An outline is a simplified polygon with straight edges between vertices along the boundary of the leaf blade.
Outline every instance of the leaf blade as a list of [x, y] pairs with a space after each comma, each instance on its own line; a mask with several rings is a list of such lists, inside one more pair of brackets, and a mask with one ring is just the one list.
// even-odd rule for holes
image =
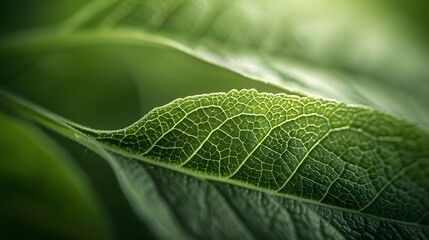
[[[12, 102], [7, 105], [58, 132], [65, 135], [95, 151], [108, 161], [117, 175], [124, 192], [135, 208], [137, 214], [146, 222], [154, 227], [155, 234], [161, 237], [166, 237], [165, 227], [173, 229], [177, 227], [169, 216], [176, 216], [180, 219], [193, 219], [193, 214], [187, 216], [189, 212], [198, 211], [193, 206], [198, 205], [198, 199], [207, 195], [197, 193], [198, 198], [187, 198], [186, 203], [177, 205], [177, 199], [173, 196], [186, 194], [190, 186], [200, 185], [202, 189], [197, 191], [206, 191], [214, 185], [227, 200], [240, 214], [247, 225], [254, 229], [254, 236], [271, 236], [275, 238], [282, 238], [287, 237], [293, 239], [307, 238], [311, 239], [330, 238], [338, 239], [343, 237], [347, 239], [362, 238], [376, 238], [390, 239], [405, 238], [426, 239], [429, 233], [429, 228], [425, 227], [383, 220], [366, 215], [319, 206], [281, 197], [281, 198], [261, 192], [221, 183], [202, 181], [208, 183], [208, 185], [200, 183], [201, 179], [167, 169], [149, 165], [133, 159], [128, 155], [122, 152], [126, 157], [107, 152], [104, 146], [81, 133], [78, 129], [89, 131], [88, 129], [49, 113], [38, 107], [3, 92], [2, 91], [3, 103]], [[193, 227], [182, 225], [182, 230], [190, 233], [194, 236], [207, 237], [205, 233], [201, 236], [201, 230], [211, 225], [214, 236], [223, 236], [227, 231], [218, 222], [224, 223], [225, 219], [221, 213], [222, 218], [213, 217], [206, 215], [191, 221], [191, 225], [197, 226], [198, 231]], [[145, 189], [146, 175], [149, 171], [155, 182], [159, 184], [158, 190], [151, 193], [166, 199], [161, 201], [156, 197], [151, 197], [147, 191], [154, 188]], [[204, 208], [211, 209], [218, 209], [217, 202], [206, 198]], [[228, 222], [228, 228], [235, 229], [235, 225]], [[143, 197], [145, 204], [140, 204]], [[151, 218], [156, 218], [156, 220], [147, 220]], [[180, 192], [173, 194], [169, 194], [176, 191]], [[48, 117], [50, 121], [43, 119]], [[285, 210], [279, 211], [279, 207]], [[74, 135], [69, 133], [74, 131]], [[57, 123], [55, 127], [53, 122]], [[227, 235], [231, 237], [236, 235]]]
[[[426, 120], [429, 116], [425, 106], [428, 94], [424, 87], [429, 76], [426, 67], [428, 49], [413, 26], [407, 27], [409, 17], [391, 5], [392, 9], [386, 9], [383, 2], [366, 1], [350, 4], [332, 0], [313, 2], [321, 10], [314, 12], [315, 7], [309, 7], [297, 1], [271, 1], [270, 4], [239, 1], [232, 3], [223, 0], [219, 0], [209, 3], [199, 0], [173, 0], [161, 2], [151, 1], [135, 2], [131, 1], [113, 2], [106, 0], [95, 2], [77, 12], [76, 15], [92, 13], [92, 17], [80, 23], [80, 27], [67, 34], [60, 34], [56, 31], [41, 31], [39, 35], [32, 32], [27, 35], [20, 35], [2, 43], [2, 55], [17, 55], [21, 49], [25, 53], [42, 47], [43, 51], [71, 46], [89, 45], [95, 43], [105, 43], [125, 45], [159, 45], [168, 46], [210, 63], [241, 74], [248, 78], [270, 84], [289, 91], [295, 91], [303, 94], [327, 98], [333, 98], [347, 103], [367, 105], [415, 122], [424, 128], [429, 129]], [[91, 8], [98, 5], [114, 5], [101, 13]], [[191, 17], [202, 21], [189, 21]], [[338, 22], [335, 18], [345, 20]], [[421, 3], [414, 2], [416, 7]]]
[[[202, 95], [178, 100], [152, 111], [136, 123], [124, 129], [113, 131], [83, 131], [93, 136], [100, 142], [111, 146], [134, 157], [152, 160], [151, 162], [197, 176], [230, 183], [327, 206], [350, 210], [392, 220], [396, 220], [418, 225], [427, 225], [425, 218], [428, 206], [428, 180], [428, 152], [425, 146], [428, 141], [428, 135], [412, 125], [367, 108], [357, 107], [350, 107], [340, 103], [311, 98], [303, 98], [278, 94], [261, 94], [251, 90], [241, 90], [218, 94]], [[401, 200], [392, 202], [391, 195], [396, 196]], [[407, 191], [405, 186], [412, 186], [413, 192]], [[414, 170], [419, 168], [417, 178]]]

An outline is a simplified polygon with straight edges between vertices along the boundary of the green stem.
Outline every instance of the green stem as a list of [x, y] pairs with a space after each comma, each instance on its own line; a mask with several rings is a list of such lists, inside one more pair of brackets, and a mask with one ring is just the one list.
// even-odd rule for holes
[[69, 137], [76, 137], [76, 128], [78, 125], [68, 120], [62, 118], [39, 107], [12, 94], [0, 89], [0, 105], [9, 108], [14, 111], [39, 123], [42, 125], [62, 134]]

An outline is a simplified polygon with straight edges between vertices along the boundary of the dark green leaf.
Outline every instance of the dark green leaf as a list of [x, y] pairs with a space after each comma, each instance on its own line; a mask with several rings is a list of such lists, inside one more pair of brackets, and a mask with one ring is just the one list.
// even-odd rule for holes
[[35, 236], [42, 237], [70, 239], [111, 239], [111, 232], [105, 218], [85, 178], [58, 145], [34, 127], [0, 113], [0, 146], [1, 150], [0, 171], [0, 231], [12, 237], [32, 238]]

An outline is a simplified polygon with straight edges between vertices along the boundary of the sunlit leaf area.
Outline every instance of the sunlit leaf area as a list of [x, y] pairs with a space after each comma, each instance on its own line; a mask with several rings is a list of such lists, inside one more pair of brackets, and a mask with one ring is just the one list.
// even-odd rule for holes
[[429, 239], [429, 25], [428, 4], [421, 1], [257, 0], [97, 0], [29, 1], [3, 1], [0, 11], [0, 239], [273, 239]]

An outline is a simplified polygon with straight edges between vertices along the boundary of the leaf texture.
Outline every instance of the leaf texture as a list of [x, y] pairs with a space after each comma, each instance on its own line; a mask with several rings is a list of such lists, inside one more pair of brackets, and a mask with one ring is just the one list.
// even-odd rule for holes
[[280, 197], [228, 184], [197, 178], [161, 167], [151, 165], [112, 153], [112, 168], [117, 172], [125, 193], [129, 196], [131, 202], [136, 202], [136, 211], [145, 221], [152, 225], [160, 238], [174, 237], [176, 239], [202, 238], [207, 239], [233, 239], [244, 236], [248, 239], [259, 239], [263, 238], [272, 239], [427, 239], [429, 229], [384, 221], [344, 211], [322, 207], [300, 201]]
[[304, 200], [315, 203], [415, 225], [429, 225], [429, 154], [426, 146], [429, 141], [428, 135], [414, 126], [385, 114], [366, 108], [346, 105], [337, 102], [306, 97], [299, 97], [282, 94], [258, 93], [254, 90], [234, 90], [228, 93], [210, 94], [184, 98], [152, 111], [136, 123], [124, 129], [113, 131], [102, 131], [82, 130], [101, 142], [137, 158], [147, 159], [151, 162], [200, 177], [232, 183], [275, 194]]
[[[154, 232], [159, 238], [192, 239], [206, 238], [211, 239], [234, 239], [239, 235], [251, 239], [265, 238], [278, 239], [389, 239], [428, 239], [429, 229], [426, 225], [415, 226], [406, 222], [392, 221], [378, 217], [373, 217], [348, 209], [339, 209], [306, 203], [306, 199], [292, 199], [288, 197], [274, 196], [266, 191], [252, 191], [250, 185], [245, 185], [245, 188], [210, 180], [208, 175], [201, 174], [196, 177], [189, 175], [196, 174], [188, 171], [184, 174], [180, 173], [177, 167], [166, 165], [159, 167], [144, 162], [158, 163], [151, 159], [116, 150], [119, 154], [107, 151], [107, 145], [88, 136], [100, 131], [88, 129], [46, 111], [19, 98], [0, 92], [1, 102], [21, 113], [58, 132], [65, 135], [89, 148], [97, 153], [111, 165], [126, 196], [129, 200], [136, 213]], [[424, 184], [424, 174], [417, 174], [413, 180]], [[251, 91], [242, 91], [242, 93], [261, 95]], [[426, 201], [426, 195], [418, 196], [421, 201]], [[415, 171], [420, 172], [427, 171], [423, 168]], [[292, 96], [280, 95], [284, 97], [297, 98]], [[411, 186], [407, 191], [414, 192]], [[187, 101], [182, 99], [175, 102]], [[160, 111], [161, 107], [153, 111]], [[398, 197], [392, 196], [390, 200]], [[140, 161], [132, 158], [137, 157]]]

